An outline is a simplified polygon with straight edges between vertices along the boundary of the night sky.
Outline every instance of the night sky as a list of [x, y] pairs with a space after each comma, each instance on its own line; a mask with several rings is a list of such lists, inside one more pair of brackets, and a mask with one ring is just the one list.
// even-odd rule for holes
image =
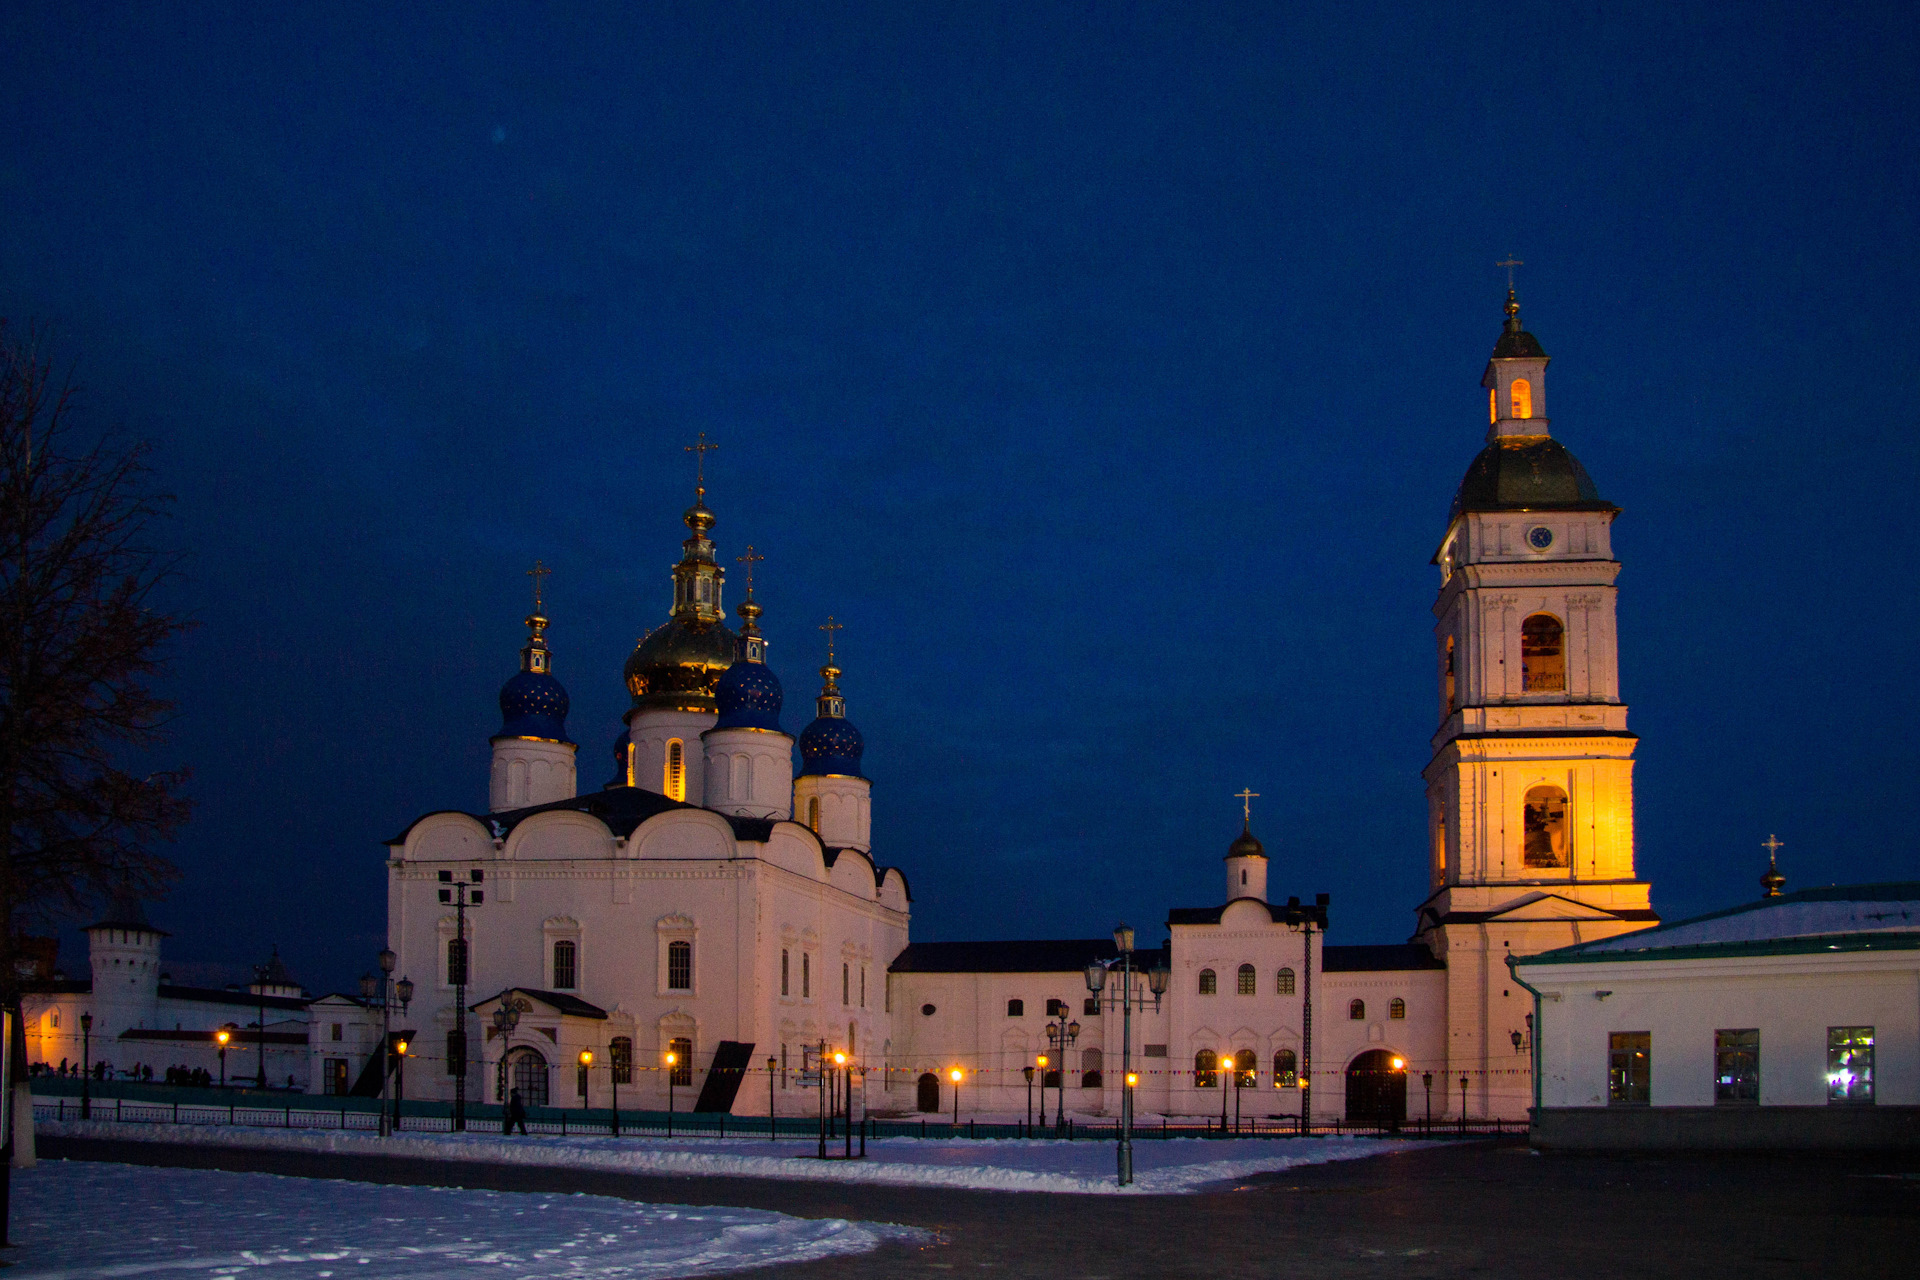
[[790, 732], [811, 718], [826, 615], [837, 615], [850, 716], [866, 735], [877, 856], [910, 876], [916, 939], [1100, 935], [1122, 916], [1157, 943], [1167, 907], [1215, 903], [1248, 786], [1278, 895], [1332, 893], [1334, 943], [1402, 941], [1425, 890], [1424, 766], [1436, 720], [1429, 559], [1486, 421], [1480, 381], [1514, 254], [1525, 323], [1549, 351], [1553, 427], [1618, 505], [1623, 686], [1637, 733], [1638, 865], [1669, 919], [1753, 899], [1772, 831], [1790, 886], [1920, 877], [1905, 802], [1915, 776], [1916, 352], [1920, 7], [1841, 5], [1181, 5], [563, 6], [95, 6], [12, 3], [0, 17], [0, 315], [51, 322], [93, 425], [152, 440], [185, 570], [170, 600], [197, 620], [165, 682], [181, 713], [161, 763], [191, 766], [198, 815], [170, 851], [185, 875], [155, 913], [176, 979], [231, 982], [275, 945], [314, 992], [350, 984], [382, 943], [385, 840], [427, 810], [483, 807], [498, 688], [516, 668], [534, 558], [548, 562], [551, 635], [587, 788], [609, 776], [627, 652], [667, 611], [698, 430], [713, 436], [708, 497], [727, 564], [751, 541]]

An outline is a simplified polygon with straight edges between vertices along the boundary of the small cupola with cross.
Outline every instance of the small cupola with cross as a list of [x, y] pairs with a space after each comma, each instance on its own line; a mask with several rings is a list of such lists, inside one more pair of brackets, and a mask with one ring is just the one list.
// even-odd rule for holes
[[1549, 358], [1536, 338], [1522, 328], [1512, 270], [1522, 263], [1511, 257], [1500, 264], [1509, 270], [1509, 283], [1503, 327], [1483, 376], [1483, 386], [1489, 393], [1489, 441], [1505, 437], [1540, 437], [1550, 435], [1543, 379]]

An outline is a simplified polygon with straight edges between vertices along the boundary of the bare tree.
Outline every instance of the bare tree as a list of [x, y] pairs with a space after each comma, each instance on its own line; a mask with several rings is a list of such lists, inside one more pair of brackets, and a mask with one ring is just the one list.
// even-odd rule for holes
[[131, 763], [158, 744], [172, 708], [151, 688], [169, 642], [188, 625], [156, 606], [156, 590], [172, 573], [173, 559], [153, 546], [151, 535], [168, 497], [152, 491], [144, 444], [74, 439], [75, 388], [53, 378], [40, 330], [17, 336], [0, 320], [0, 1001], [18, 1011], [21, 943], [29, 931], [45, 928], [122, 889], [151, 896], [175, 876], [172, 865], [150, 848], [188, 818], [184, 771], [145, 772]]

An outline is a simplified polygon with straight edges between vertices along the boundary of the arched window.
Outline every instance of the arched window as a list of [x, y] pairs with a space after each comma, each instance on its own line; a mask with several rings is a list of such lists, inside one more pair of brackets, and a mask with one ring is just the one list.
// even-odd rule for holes
[[1450, 635], [1445, 638], [1444, 653], [1444, 694], [1447, 713], [1451, 714], [1458, 709], [1457, 696], [1455, 655], [1455, 638]]
[[1406, 1004], [1403, 998], [1393, 997], [1389, 1005], [1389, 1018], [1393, 1020], [1404, 1020], [1406, 1016]]
[[1210, 1049], [1203, 1049], [1196, 1054], [1194, 1062], [1194, 1083], [1197, 1088], [1216, 1088], [1219, 1082], [1217, 1065], [1218, 1061], [1217, 1053]]
[[447, 985], [464, 985], [469, 981], [468, 966], [468, 942], [458, 937], [447, 940]]
[[672, 1083], [677, 1086], [690, 1086], [693, 1082], [692, 1059], [693, 1046], [690, 1038], [676, 1037], [669, 1042], [668, 1050], [675, 1056], [671, 1071]]
[[1366, 1017], [1366, 1009], [1364, 999], [1352, 999], [1349, 1004], [1349, 1020], [1364, 1021]]
[[1250, 964], [1242, 964], [1237, 970], [1237, 995], [1257, 995], [1257, 972], [1254, 966]]
[[1559, 868], [1568, 866], [1567, 841], [1567, 794], [1560, 787], [1549, 785], [1540, 785], [1529, 788], [1525, 794], [1523, 828], [1523, 861], [1528, 868]]
[[1258, 1053], [1254, 1049], [1242, 1047], [1232, 1052], [1234, 1082], [1236, 1087], [1251, 1088], [1257, 1084], [1258, 1072]]
[[1511, 417], [1517, 419], [1528, 419], [1533, 416], [1532, 407], [1531, 385], [1527, 379], [1515, 379], [1511, 385], [1510, 394], [1512, 409]]
[[1534, 614], [1523, 621], [1521, 630], [1522, 684], [1524, 691], [1562, 691], [1566, 688], [1563, 626], [1552, 614]]
[[610, 1043], [610, 1068], [613, 1082], [619, 1084], [632, 1084], [632, 1042], [630, 1037], [613, 1037]]
[[1295, 1087], [1298, 1083], [1297, 1057], [1295, 1051], [1288, 1049], [1281, 1049], [1274, 1054], [1274, 1079], [1276, 1087]]
[[1276, 994], [1284, 996], [1291, 996], [1296, 994], [1296, 973], [1289, 967], [1284, 967], [1278, 971], [1276, 982]]
[[842, 1003], [844, 1008], [851, 1005], [851, 987], [850, 964], [843, 961]]
[[667, 989], [679, 991], [690, 991], [692, 987], [692, 944], [686, 940], [676, 940], [669, 943], [667, 952], [668, 966]]
[[553, 943], [553, 963], [552, 984], [556, 991], [573, 990], [577, 984], [577, 946], [572, 940], [560, 940]]
[[1008, 1017], [1024, 1017], [1024, 1003], [1022, 999], [1008, 999], [1006, 1011]]
[[808, 826], [817, 835], [820, 829], [819, 814], [820, 809], [818, 797], [808, 799], [807, 818]]
[[937, 1113], [940, 1109], [940, 1081], [934, 1073], [924, 1072], [917, 1079], [916, 1104], [917, 1110], [923, 1113]]
[[1497, 423], [1499, 415], [1498, 410], [1498, 395], [1497, 388], [1489, 388], [1489, 412], [1490, 424]]
[[1212, 995], [1217, 993], [1217, 979], [1214, 969], [1208, 968], [1200, 971], [1198, 979], [1198, 995]]
[[1098, 1048], [1090, 1048], [1083, 1051], [1081, 1087], [1087, 1089], [1097, 1089], [1103, 1086], [1103, 1051]]
[[668, 798], [677, 801], [685, 801], [684, 750], [682, 741], [678, 738], [667, 741], [664, 767], [663, 792]]

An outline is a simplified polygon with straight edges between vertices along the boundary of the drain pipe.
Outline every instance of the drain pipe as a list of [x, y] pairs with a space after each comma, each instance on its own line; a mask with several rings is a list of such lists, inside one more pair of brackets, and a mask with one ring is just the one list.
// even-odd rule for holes
[[1541, 1051], [1543, 1029], [1543, 994], [1518, 976], [1515, 956], [1509, 953], [1505, 959], [1513, 981], [1532, 995], [1534, 1010], [1530, 1040], [1530, 1060], [1532, 1080], [1532, 1108], [1537, 1124], [1537, 1114], [1542, 1106]]

